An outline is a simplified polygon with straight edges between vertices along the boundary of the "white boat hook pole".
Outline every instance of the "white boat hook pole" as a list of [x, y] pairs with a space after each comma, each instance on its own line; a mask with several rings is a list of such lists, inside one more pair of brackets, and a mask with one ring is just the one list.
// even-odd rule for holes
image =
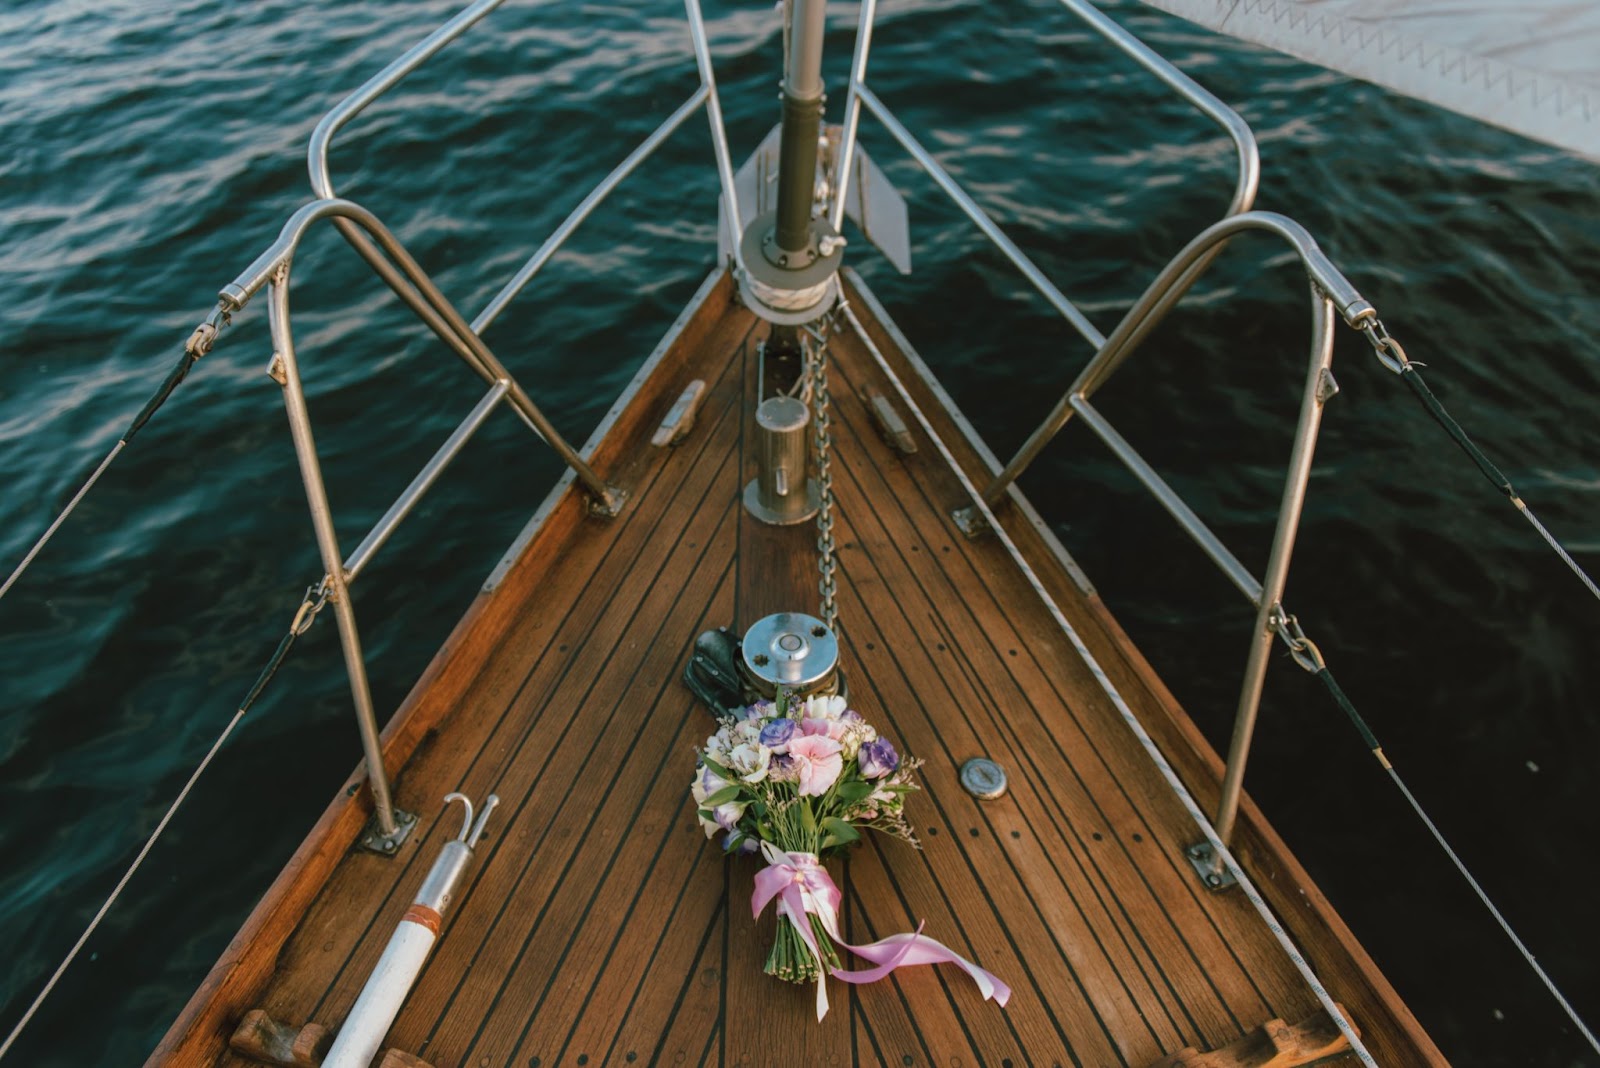
[[491, 813], [500, 800], [490, 793], [474, 824], [472, 802], [464, 795], [455, 791], [444, 798], [445, 804], [460, 800], [465, 810], [462, 830], [457, 839], [446, 844], [395, 931], [324, 1060], [322, 1068], [368, 1068], [439, 935], [442, 918]]

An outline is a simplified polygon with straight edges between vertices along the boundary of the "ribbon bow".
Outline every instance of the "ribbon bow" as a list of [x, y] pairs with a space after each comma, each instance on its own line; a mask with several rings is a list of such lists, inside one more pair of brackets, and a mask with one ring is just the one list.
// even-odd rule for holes
[[857, 946], [844, 942], [839, 933], [838, 912], [843, 896], [813, 853], [782, 852], [769, 842], [760, 843], [768, 866], [756, 875], [751, 909], [757, 919], [774, 898], [778, 899], [777, 911], [780, 924], [787, 918], [818, 962], [817, 1017], [819, 1021], [827, 1014], [826, 976], [829, 972], [806, 916], [814, 915], [835, 944], [877, 965], [873, 968], [858, 970], [832, 969], [832, 976], [855, 985], [876, 982], [900, 967], [923, 964], [953, 963], [972, 976], [984, 998], [1005, 1006], [1012, 991], [1005, 983], [935, 940], [922, 935], [920, 922], [916, 931], [892, 935], [869, 944]]

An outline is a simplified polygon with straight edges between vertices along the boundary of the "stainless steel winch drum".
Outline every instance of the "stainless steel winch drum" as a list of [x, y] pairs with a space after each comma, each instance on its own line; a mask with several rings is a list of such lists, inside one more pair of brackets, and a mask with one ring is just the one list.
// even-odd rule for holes
[[803, 613], [777, 613], [759, 620], [747, 630], [741, 644], [741, 668], [751, 688], [769, 699], [774, 698], [779, 686], [795, 696], [829, 695], [841, 693], [841, 677], [838, 671], [838, 644], [836, 636], [821, 620]]

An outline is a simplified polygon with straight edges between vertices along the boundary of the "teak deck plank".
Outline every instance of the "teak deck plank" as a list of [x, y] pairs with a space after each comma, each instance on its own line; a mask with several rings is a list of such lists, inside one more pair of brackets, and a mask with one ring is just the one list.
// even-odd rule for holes
[[[422, 777], [437, 783], [433, 799], [457, 787], [480, 799], [504, 773], [498, 767], [486, 772], [476, 767], [480, 759], [494, 765], [510, 758], [494, 754], [515, 752], [516, 738], [530, 730], [533, 724], [507, 715], [515, 695], [530, 688], [544, 696], [553, 676], [566, 678], [576, 657], [565, 650], [595, 628], [594, 603], [577, 596], [584, 586], [613, 577], [620, 578], [633, 569], [630, 549], [640, 547], [668, 511], [641, 500], [629, 518], [637, 537], [610, 543], [598, 539], [580, 540], [552, 571], [557, 581], [545, 593], [550, 603], [573, 605], [556, 627], [549, 627], [544, 612], [528, 613], [495, 651], [467, 700], [506, 710], [498, 717], [476, 717], [463, 723], [455, 752], [420, 753], [405, 773], [408, 785]], [[443, 840], [434, 838], [432, 822], [418, 832], [418, 848], [407, 852], [403, 866], [369, 854], [354, 853], [333, 879], [285, 952], [284, 974], [299, 980], [278, 986], [266, 1008], [287, 1018], [315, 1018], [328, 999], [335, 1003], [341, 1016], [351, 1003]], [[351, 925], [352, 902], [362, 900], [384, 876], [395, 876], [380, 915], [385, 922]], [[475, 864], [447, 922], [449, 928], [462, 903], [472, 895], [481, 865]], [[695, 465], [699, 451], [673, 455], [689, 475], [698, 470], [709, 476], [714, 465]], [[479, 854], [497, 849], [506, 813], [502, 811]], [[308, 965], [300, 960], [301, 946], [313, 946], [326, 964]], [[329, 966], [339, 967], [340, 981], [331, 988], [326, 981]], [[495, 727], [487, 743], [475, 739], [476, 730]], [[455, 836], [459, 821], [446, 819], [443, 834]], [[302, 987], [317, 998], [308, 1004], [296, 997]], [[718, 416], [710, 400], [701, 420]], [[466, 771], [460, 767], [459, 754], [474, 758]], [[736, 410], [729, 397], [720, 418]], [[698, 483], [692, 479], [680, 488], [691, 492]], [[349, 957], [357, 937], [362, 953]]]
[[[924, 765], [908, 809], [922, 847], [876, 837], [827, 865], [844, 894], [846, 937], [864, 942], [915, 926], [1000, 975], [1014, 990], [1006, 1009], [982, 1000], [966, 977], [950, 968], [909, 968], [865, 988], [830, 981], [831, 1015], [814, 1020], [814, 987], [791, 987], [760, 973], [777, 921], [749, 918], [754, 858], [728, 859], [701, 834], [687, 792], [694, 748], [714, 726], [679, 680], [696, 633], [782, 610], [818, 611], [814, 526], [772, 528], [753, 521], [738, 501], [754, 470], [755, 318], [734, 303], [726, 277], [702, 290], [703, 302], [590, 451], [596, 466], [630, 493], [619, 519], [591, 518], [574, 492], [557, 502], [498, 590], [480, 598], [385, 733], [398, 804], [423, 816], [418, 831], [394, 860], [349, 849], [368, 803], [359, 795], [336, 802], [223, 963], [152, 1059], [157, 1064], [246, 1064], [221, 1046], [243, 1012], [259, 1006], [284, 1023], [339, 1025], [441, 846], [461, 825], [438, 801], [449, 790], [501, 796], [430, 959], [385, 1044], [451, 1066], [591, 1064], [1027, 1064], [1140, 1067], [1186, 1046], [1223, 1047], [1272, 1017], [1301, 1019], [1318, 1005], [1243, 897], [1202, 891], [1180, 852], [1198, 833], [1034, 591], [996, 540], [966, 541], [949, 518], [964, 492], [918, 426], [918, 453], [902, 457], [880, 439], [861, 396], [866, 387], [896, 394], [848, 326], [830, 344], [841, 650], [853, 706]], [[1168, 695], [1093, 596], [1080, 592], [1035, 532], [1019, 532], [1025, 553], [1116, 684], [1188, 777], [1214, 773]], [[1326, 939], [1305, 949], [1377, 1048], [1397, 1063], [1443, 1063], [1318, 896], [1284, 919]], [[693, 377], [709, 383], [695, 430], [671, 450], [645, 444], [667, 405]], [[958, 785], [959, 765], [980, 754], [1002, 762], [1012, 782], [1004, 798], [980, 803]], [[1241, 845], [1297, 879], [1304, 876], [1248, 804]], [[928, 413], [970, 477], [986, 473], [953, 415]], [[902, 378], [916, 378], [914, 361], [895, 348], [892, 328], [868, 321]], [[939, 399], [920, 378], [911, 384], [925, 411]]]
[[[927, 599], [919, 609], [927, 614], [918, 640], [931, 661], [944, 658], [926, 647], [937, 637], [947, 637], [952, 659], [984, 642], [986, 636], [974, 632], [971, 614], [960, 611], [961, 601], [968, 591], [987, 596], [977, 585], [977, 573], [961, 570], [968, 548], [961, 545], [954, 532], [948, 532], [946, 541], [937, 547], [928, 542], [915, 543], [915, 527], [905, 523], [895, 524], [896, 519], [905, 517], [903, 510], [881, 508], [870, 513], [883, 527], [883, 540], [874, 542], [880, 556], [894, 556], [897, 563], [906, 566], [884, 580], [902, 592], [896, 603], [903, 606], [907, 603], [904, 590], [920, 591]], [[1000, 714], [999, 705], [1006, 702], [1026, 701], [1039, 702], [1043, 681], [1036, 678], [1027, 683], [1004, 674], [980, 688], [973, 684], [978, 670], [971, 663], [963, 663], [960, 671], [945, 670], [939, 673], [946, 685], [953, 685], [952, 698], [956, 707], [987, 706], [997, 736], [1014, 735], [1013, 744], [1000, 752], [991, 749], [991, 755], [1003, 757], [1007, 766], [1014, 768], [1025, 761], [1033, 765], [1030, 742], [1047, 746], [1060, 740], [1060, 735], [1023, 739], [1020, 735], [1038, 727], [1052, 702], [1048, 689], [1043, 694], [1043, 704], [1035, 709], [1042, 715], [1034, 718], [1008, 718]], [[881, 473], [884, 480], [868, 486], [852, 481], [844, 483], [848, 501], [851, 488], [856, 491], [856, 514], [867, 514], [865, 503], [869, 500], [892, 500], [905, 503], [907, 493], [916, 494], [916, 485], [900, 478], [901, 485], [895, 485], [894, 472]], [[1179, 930], [1174, 923], [1163, 923], [1160, 903], [1136, 883], [1113, 888], [1111, 898], [1120, 904], [1133, 900], [1134, 910], [1154, 923], [1156, 939]], [[1241, 992], [1246, 1002], [1224, 1019], [1213, 1016], [1202, 1030], [1204, 1038], [1239, 1026], [1239, 1017], [1256, 1018], [1266, 1007], [1259, 1000], [1250, 998], [1248, 989]], [[1202, 969], [1196, 974], [1194, 954], [1182, 952], [1181, 934], [1178, 943], [1167, 940], [1159, 959], [1189, 966], [1187, 979], [1191, 984], [1204, 985], [1211, 981]], [[1077, 747], [1085, 756], [1070, 763], [1076, 776], [1094, 775], [1096, 759], [1088, 755], [1093, 748], [1085, 735]], [[1046, 791], [1059, 807], [1076, 793], [1071, 782], [1063, 782]], [[863, 422], [867, 417], [864, 411], [854, 411], [849, 403], [842, 403], [842, 422], [848, 429]], [[1091, 811], [1086, 814], [1063, 812], [1068, 826], [1098, 821], [1103, 813]], [[953, 540], [958, 550], [944, 558], [951, 563], [937, 569], [924, 563], [938, 550], [950, 551]], [[1075, 854], [1083, 848], [1080, 836], [1076, 851], [1062, 841], [1044, 842], [1047, 857], [1059, 850]], [[1169, 872], [1180, 877], [1170, 887], [1181, 902], [1190, 884], [1183, 882], [1182, 873], [1173, 868]], [[1014, 634], [990, 628], [987, 640], [1021, 641]], [[1113, 807], [1118, 799], [1115, 786], [1101, 775], [1097, 787], [1110, 793]], [[998, 646], [988, 650], [1003, 664], [1009, 656], [1013, 643], [1002, 658]], [[1071, 882], [1063, 880], [1061, 888], [1070, 899], [1075, 896]], [[863, 441], [855, 440], [857, 456], [870, 454]], [[1029, 655], [1015, 662], [1027, 665], [1033, 662], [1037, 650], [1028, 650]], [[1029, 816], [1035, 830], [1046, 825], [1036, 813]], [[1205, 931], [1205, 916], [1187, 917], [1199, 923], [1201, 932]], [[1125, 976], [1132, 970], [1119, 962], [1117, 972]], [[1149, 824], [1141, 821], [1129, 834], [1137, 834]], [[1143, 946], [1145, 936], [1136, 929], [1134, 938]], [[1128, 874], [1132, 869], [1112, 868], [1114, 874]], [[959, 643], [954, 638], [958, 629], [967, 640]], [[1192, 903], [1201, 892], [1196, 890], [1187, 894]], [[1098, 892], [1097, 879], [1088, 879], [1089, 885]], [[907, 625], [914, 631], [918, 621], [907, 619]], [[1181, 1003], [1168, 1010], [1185, 1013]], [[1188, 1032], [1192, 1034], [1197, 1025], [1191, 1020]], [[907, 574], [906, 569], [921, 572], [915, 576]], [[1145, 965], [1141, 960], [1138, 970], [1143, 972]], [[1150, 875], [1139, 873], [1146, 882]], [[958, 589], [956, 583], [964, 583], [964, 589]], [[1170, 988], [1170, 976], [1163, 979]], [[843, 510], [850, 515], [852, 510], [847, 506]], [[1138, 818], [1130, 814], [1122, 820]], [[1202, 1009], [1211, 1007], [1202, 1001]], [[1152, 1020], [1160, 1014], [1151, 1012]], [[1179, 812], [1174, 803], [1173, 814]], [[854, 475], [854, 466], [847, 469]], [[1104, 898], [1098, 904], [1104, 908]]]

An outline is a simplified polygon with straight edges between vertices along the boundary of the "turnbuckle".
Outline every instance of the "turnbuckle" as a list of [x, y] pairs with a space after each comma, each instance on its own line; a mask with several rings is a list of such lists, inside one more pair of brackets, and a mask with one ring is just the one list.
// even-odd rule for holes
[[1309, 673], [1316, 674], [1326, 669], [1326, 663], [1316, 644], [1307, 637], [1296, 617], [1286, 612], [1281, 603], [1274, 603], [1267, 622], [1289, 648], [1290, 654], [1298, 666]]

